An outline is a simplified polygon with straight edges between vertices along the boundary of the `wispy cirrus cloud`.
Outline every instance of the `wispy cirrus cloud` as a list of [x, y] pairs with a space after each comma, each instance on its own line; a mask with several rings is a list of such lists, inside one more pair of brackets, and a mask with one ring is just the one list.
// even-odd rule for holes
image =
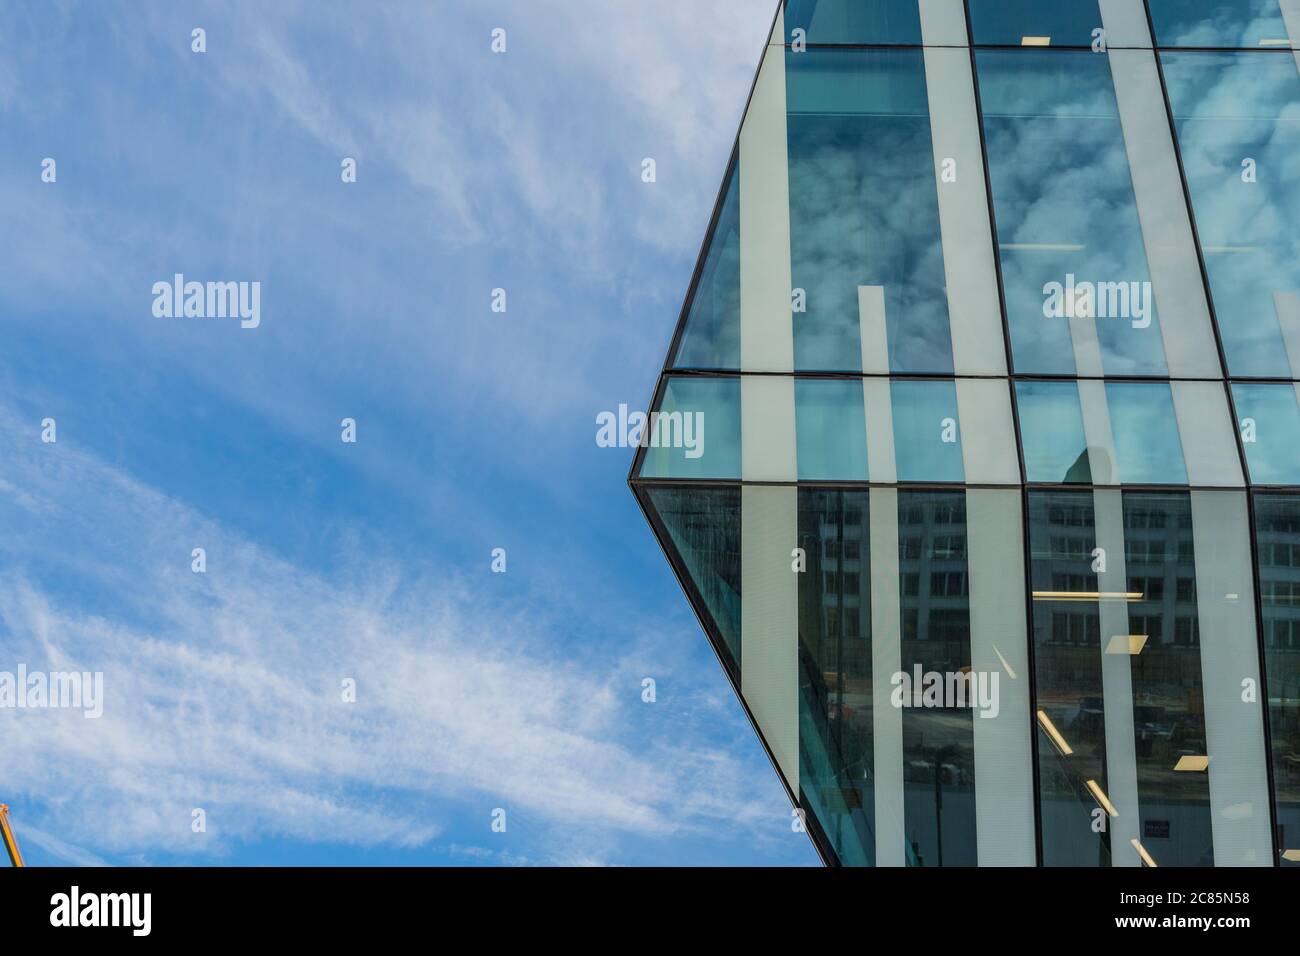
[[[49, 806], [40, 828], [95, 853], [222, 852], [230, 842], [274, 838], [419, 847], [436, 840], [447, 818], [446, 801], [477, 808], [484, 820], [495, 806], [525, 815], [546, 832], [546, 852], [571, 853], [575, 845], [609, 846], [622, 833], [648, 835], [706, 829], [712, 814], [763, 813], [724, 790], [744, 786], [742, 765], [722, 753], [635, 747], [622, 730], [625, 702], [638, 700], [639, 685], [633, 674], [559, 651], [545, 616], [508, 602], [488, 608], [461, 581], [411, 582], [380, 557], [327, 580], [266, 550], [85, 453], [33, 440], [7, 411], [0, 418], [6, 488], [0, 515], [9, 532], [0, 548], [0, 667], [104, 672], [104, 714], [96, 721], [75, 710], [7, 711], [4, 755], [7, 787]], [[192, 547], [205, 547], [208, 572], [196, 575], [189, 564]], [[206, 810], [207, 833], [191, 832], [191, 809]], [[343, 679], [356, 681], [356, 703], [343, 702]]]

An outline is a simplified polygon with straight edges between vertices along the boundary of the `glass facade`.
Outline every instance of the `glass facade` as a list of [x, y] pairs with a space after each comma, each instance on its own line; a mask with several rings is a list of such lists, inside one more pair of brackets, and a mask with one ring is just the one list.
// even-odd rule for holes
[[637, 448], [629, 480], [820, 854], [830, 864], [873, 866], [1300, 866], [1300, 264], [1300, 0], [789, 0], [780, 6], [650, 414], [629, 433]]

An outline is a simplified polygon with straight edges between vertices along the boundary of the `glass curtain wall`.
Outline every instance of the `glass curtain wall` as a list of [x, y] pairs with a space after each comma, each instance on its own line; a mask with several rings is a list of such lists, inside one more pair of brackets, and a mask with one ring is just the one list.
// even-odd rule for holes
[[1300, 865], [1300, 204], [1300, 0], [788, 0], [775, 21], [649, 414], [627, 426], [636, 452], [630, 481], [820, 853], [831, 864], [891, 866], [982, 865], [1161, 866]]

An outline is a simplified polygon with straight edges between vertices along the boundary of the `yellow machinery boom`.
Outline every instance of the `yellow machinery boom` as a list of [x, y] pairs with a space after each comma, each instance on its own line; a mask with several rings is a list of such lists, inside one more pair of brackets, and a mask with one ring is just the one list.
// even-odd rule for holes
[[21, 867], [25, 865], [8, 817], [8, 806], [0, 803], [0, 836], [3, 840], [4, 845], [12, 866]]

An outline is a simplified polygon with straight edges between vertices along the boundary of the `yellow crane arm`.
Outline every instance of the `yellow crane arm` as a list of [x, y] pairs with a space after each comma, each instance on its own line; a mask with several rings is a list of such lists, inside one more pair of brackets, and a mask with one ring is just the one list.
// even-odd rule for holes
[[12, 866], [21, 867], [25, 865], [8, 817], [8, 806], [0, 803], [0, 836], [3, 840], [4, 845]]

